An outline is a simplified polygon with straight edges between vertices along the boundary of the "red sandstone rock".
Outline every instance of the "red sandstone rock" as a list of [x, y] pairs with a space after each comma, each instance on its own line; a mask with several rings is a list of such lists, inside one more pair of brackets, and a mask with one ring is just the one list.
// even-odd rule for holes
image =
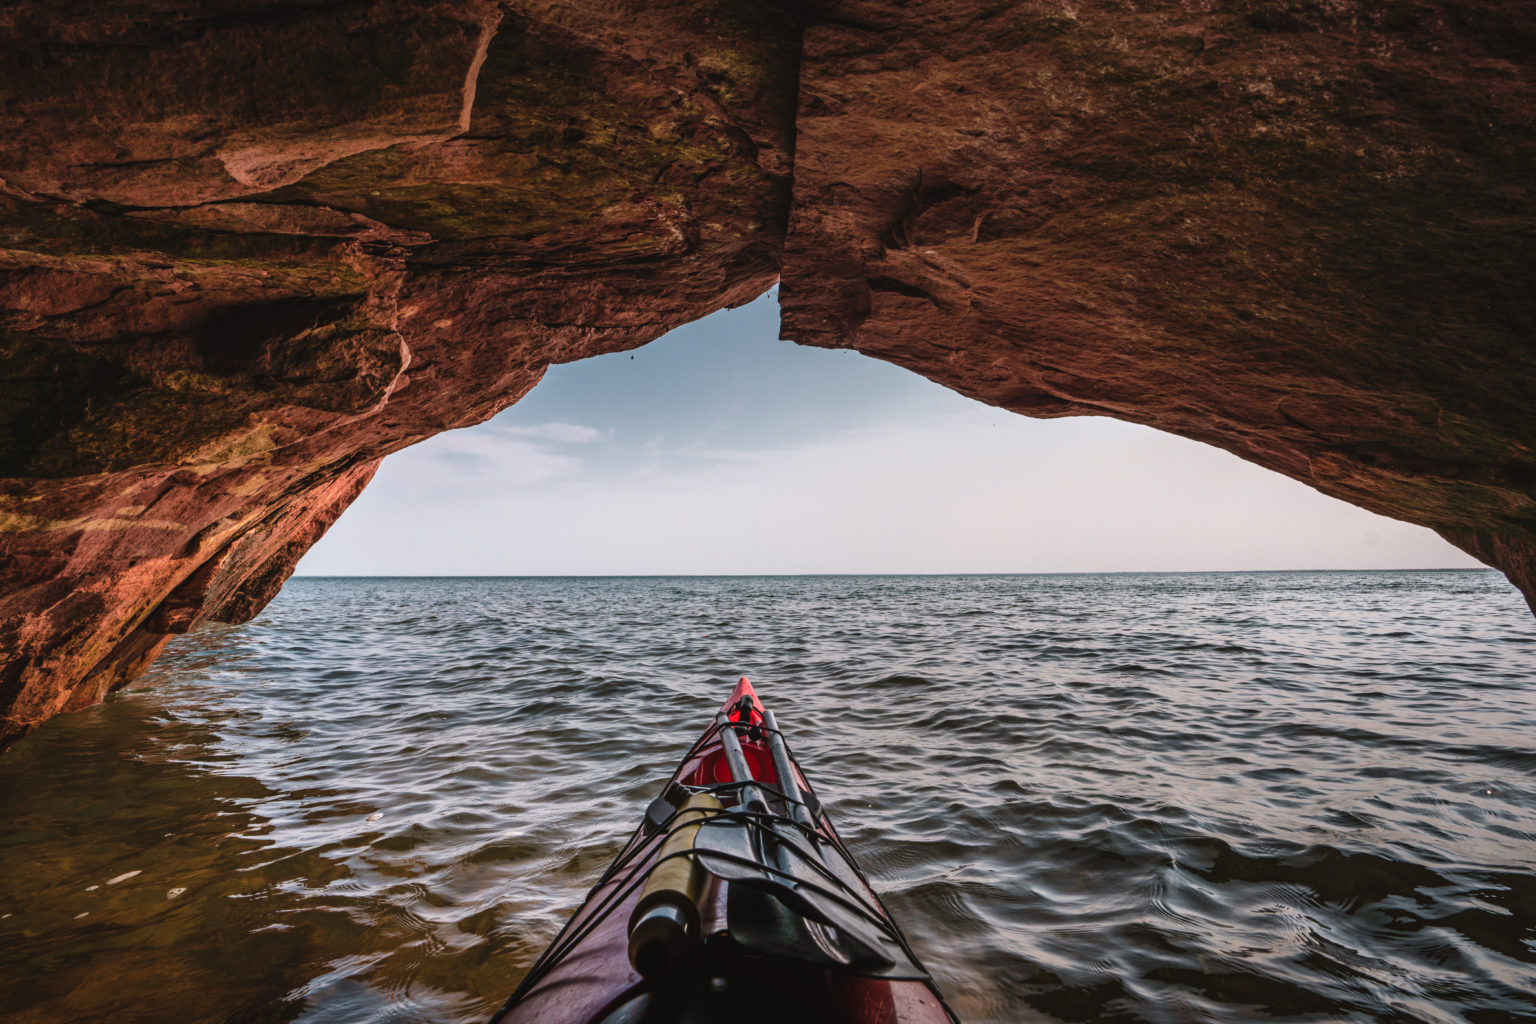
[[138, 673], [170, 636], [204, 620], [243, 621], [259, 612], [307, 548], [365, 484], [381, 456], [440, 431], [485, 420], [525, 394], [550, 363], [639, 345], [718, 308], [751, 300], [776, 280], [786, 218], [797, 24], [762, 12], [616, 5], [588, 12], [559, 5], [268, 5], [139, 3], [73, 20], [40, 5], [7, 11], [0, 127], [17, 141], [0, 152], [4, 235], [0, 240], [0, 575], [0, 743], [60, 711], [91, 704]]
[[750, 300], [782, 274], [786, 334], [887, 358], [978, 399], [1032, 415], [1109, 414], [1202, 439], [1377, 511], [1433, 527], [1536, 594], [1532, 173], [1536, 18], [1529, 3], [1374, 5], [1281, 0], [1146, 5], [864, 0], [779, 8], [736, 1], [604, 4], [131, 0], [109, 6], [28, 2], [0, 11], [0, 657], [0, 744], [133, 678], [177, 631], [254, 616], [389, 453], [439, 431], [482, 421], [526, 394], [549, 364], [637, 346], [717, 308]]
[[1536, 599], [1536, 346], [1536, 227], [1533, 223], [1536, 7], [1530, 4], [1180, 3], [1150, 5], [839, 0], [805, 34], [792, 213], [781, 296], [786, 335], [809, 344], [854, 348], [893, 361], [987, 403], [1038, 416], [1096, 414], [1144, 423], [1218, 446], [1375, 512], [1427, 525], [1500, 568]]

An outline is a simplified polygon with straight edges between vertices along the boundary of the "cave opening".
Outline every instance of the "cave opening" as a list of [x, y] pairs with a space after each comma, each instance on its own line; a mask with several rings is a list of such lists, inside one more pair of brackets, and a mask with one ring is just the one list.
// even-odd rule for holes
[[1377, 516], [1212, 447], [1136, 424], [1091, 416], [1040, 421], [982, 405], [903, 369], [852, 351], [811, 348], [780, 339], [776, 289], [750, 303], [704, 317], [636, 350], [555, 365], [524, 399], [484, 424], [446, 432], [387, 458], [373, 482], [299, 564], [298, 575], [592, 575], [1209, 571], [1476, 567], [1480, 564], [1427, 529]]

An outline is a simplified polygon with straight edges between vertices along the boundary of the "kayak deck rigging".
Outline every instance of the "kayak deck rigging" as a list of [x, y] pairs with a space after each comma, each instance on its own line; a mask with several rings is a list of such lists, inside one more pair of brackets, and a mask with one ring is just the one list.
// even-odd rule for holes
[[955, 1020], [897, 926], [838, 837], [775, 721], [744, 678], [648, 809], [643, 823], [495, 1018], [503, 1024], [642, 1024], [728, 1020], [736, 1024], [797, 1018], [796, 1023], [941, 1024]]

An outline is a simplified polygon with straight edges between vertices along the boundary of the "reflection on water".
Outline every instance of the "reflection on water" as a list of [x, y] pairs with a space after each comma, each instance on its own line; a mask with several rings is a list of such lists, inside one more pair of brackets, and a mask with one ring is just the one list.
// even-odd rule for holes
[[295, 581], [255, 625], [204, 631], [177, 644], [142, 687], [47, 726], [0, 759], [0, 1016], [9, 1021], [480, 1021], [502, 1001], [625, 838], [645, 802], [740, 671], [757, 678], [854, 849], [966, 1021], [1536, 1020], [1536, 625], [1513, 590], [1493, 573], [916, 578]]

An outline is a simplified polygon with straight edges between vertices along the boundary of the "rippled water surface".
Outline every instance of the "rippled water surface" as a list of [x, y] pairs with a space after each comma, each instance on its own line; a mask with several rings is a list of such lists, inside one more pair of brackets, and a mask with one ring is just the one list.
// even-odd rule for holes
[[1499, 574], [1480, 572], [960, 577], [295, 580], [254, 624], [205, 630], [176, 644], [142, 683], [90, 711], [56, 720], [0, 758], [0, 1016], [9, 1021], [480, 1021], [503, 1000], [626, 837], [647, 801], [740, 672], [754, 677], [846, 837], [964, 1021], [1536, 1021], [1536, 620]]

